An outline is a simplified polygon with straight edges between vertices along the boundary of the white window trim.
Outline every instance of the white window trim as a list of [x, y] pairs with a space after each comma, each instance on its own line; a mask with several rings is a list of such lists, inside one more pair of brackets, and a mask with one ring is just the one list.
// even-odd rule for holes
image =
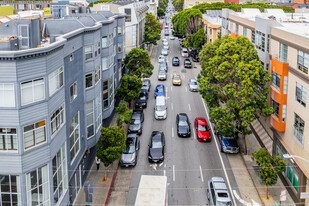
[[[77, 94], [77, 81], [76, 81], [72, 84], [71, 84], [69, 89], [70, 91], [70, 101], [71, 103], [75, 100], [78, 95]], [[71, 87], [74, 85], [76, 85], [76, 94], [75, 96], [74, 94], [72, 99], [71, 92]]]
[[[24, 81], [20, 83], [21, 97], [21, 105], [24, 106], [32, 104], [38, 102], [45, 100], [45, 79], [44, 77], [42, 78], [38, 78], [27, 81]], [[31, 80], [32, 84], [33, 84], [33, 81], [38, 80], [40, 79], [43, 79], [43, 83], [44, 87], [43, 92], [43, 98], [36, 101], [35, 102], [33, 97], [33, 101], [25, 104], [22, 102], [23, 96], [22, 88], [22, 84], [26, 82], [30, 82]], [[32, 86], [32, 94], [34, 98], [34, 92], [33, 85]]]
[[[11, 100], [15, 101], [11, 103], [13, 103], [13, 106], [3, 106], [3, 108], [12, 108], [16, 107], [15, 94], [15, 87], [14, 83], [0, 83], [0, 87], [4, 88], [3, 89], [3, 90], [0, 90], [4, 92], [5, 91], [11, 91], [13, 92], [13, 99]], [[4, 87], [6, 86], [4, 85], [8, 85], [12, 86], [12, 89], [8, 90], [8, 89], [5, 90]], [[7, 101], [6, 99], [5, 101]], [[1, 105], [0, 107], [2, 107]]]
[[[3, 128], [10, 129], [14, 129], [16, 130], [16, 134], [10, 134], [8, 135], [16, 136], [16, 142], [17, 146], [15, 150], [7, 149], [3, 150], [5, 149], [1, 150], [0, 148], [0, 152], [10, 152], [14, 153], [18, 152], [18, 138], [17, 136], [18, 132], [16, 127], [0, 127]], [[5, 133], [2, 133], [4, 134], [0, 134], [0, 136], [5, 135], [5, 136], [9, 134]], [[0, 140], [1, 141], [2, 141], [2, 137]]]
[[[48, 75], [49, 91], [49, 95], [50, 97], [54, 95], [56, 93], [63, 87], [64, 83], [64, 68], [62, 65], [61, 67], [52, 72]], [[63, 82], [62, 86], [61, 86], [52, 92], [50, 90], [50, 75], [51, 75], [55, 72], [57, 71], [57, 73], [52, 79], [56, 78], [57, 76], [58, 78], [61, 72], [63, 76]], [[62, 70], [60, 73], [59, 71], [62, 69]]]
[[[73, 159], [71, 159], [70, 163], [72, 165], [77, 157], [79, 155], [77, 155], [80, 151], [81, 141], [80, 126], [80, 113], [78, 110], [78, 120], [79, 136], [79, 142], [78, 140], [79, 144], [79, 149], [76, 153]], [[77, 127], [75, 127], [73, 131], [73, 134], [74, 132]], [[70, 147], [69, 154], [71, 151], [71, 144]], [[72, 133], [70, 134], [69, 135], [69, 139], [70, 137]], [[75, 145], [77, 141], [75, 142], [74, 143], [74, 147]], [[75, 116], [74, 114], [73, 119]], [[71, 158], [71, 156], [69, 157]], [[71, 125], [71, 122], [70, 123]]]
[[[85, 46], [84, 51], [85, 57], [85, 61], [87, 61], [93, 59], [94, 54], [93, 53], [93, 45], [87, 45], [89, 46]], [[91, 52], [86, 52], [86, 48], [91, 48]], [[86, 56], [87, 54], [91, 54], [91, 57], [87, 59]]]
[[[90, 89], [94, 87], [94, 83], [93, 85], [94, 81], [94, 80], [93, 76], [94, 78], [93, 72], [90, 72], [85, 74], [85, 87], [86, 90]], [[87, 83], [86, 80], [86, 76], [88, 75], [91, 74], [92, 78], [92, 86], [88, 87], [86, 87], [87, 86], [86, 83]]]
[[[95, 83], [95, 87], [101, 80], [101, 65], [99, 65], [95, 71], [95, 75], [94, 79]], [[99, 76], [98, 81], [96, 81], [96, 75], [98, 75]]]
[[[94, 112], [95, 108], [95, 105], [93, 100], [91, 100], [92, 104], [92, 124], [88, 125], [87, 122], [87, 115], [88, 117], [87, 108], [86, 106], [86, 116], [85, 114], [86, 118], [86, 133], [87, 139], [89, 139], [93, 137], [94, 136], [95, 136], [96, 133], [95, 130], [96, 132], [95, 127], [95, 116], [94, 118], [95, 114]], [[88, 138], [88, 127], [90, 126], [92, 125], [94, 129], [93, 134], [94, 135], [90, 136]], [[86, 104], [90, 102], [88, 102], [85, 104], [88, 105]], [[89, 114], [91, 114], [90, 112]]]
[[[65, 105], [64, 103], [61, 105], [51, 114], [50, 119], [50, 128], [51, 138], [52, 138], [60, 131], [63, 126], [64, 124], [65, 126]], [[51, 124], [52, 123], [51, 116], [61, 107], [63, 107], [63, 110], [56, 116], [54, 120], [59, 116], [60, 116], [61, 112], [63, 112], [63, 121], [61, 125], [60, 124], [59, 128], [56, 129], [54, 133], [52, 133], [52, 129]]]
[[[47, 143], [47, 135], [46, 126], [47, 122], [46, 119], [44, 119], [42, 120], [37, 121], [30, 123], [32, 124], [36, 124], [38, 122], [45, 121], [45, 125], [43, 126], [45, 131], [45, 141], [38, 143], [39, 144], [35, 143], [34, 145], [27, 148], [25, 148], [25, 139], [24, 134], [27, 133], [33, 132], [35, 130], [39, 128], [35, 128], [33, 130], [26, 132], [24, 132], [24, 127], [28, 126], [29, 125], [31, 124], [27, 124], [22, 127], [23, 129], [22, 134], [23, 132], [23, 144], [24, 142], [23, 147], [24, 151], [27, 151], [42, 145], [46, 143]], [[42, 127], [38, 127], [40, 128]], [[35, 140], [35, 137], [34, 138]]]

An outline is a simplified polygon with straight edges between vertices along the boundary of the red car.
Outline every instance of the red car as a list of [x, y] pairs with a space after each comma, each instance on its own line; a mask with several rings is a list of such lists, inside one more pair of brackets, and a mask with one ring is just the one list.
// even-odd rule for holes
[[207, 141], [211, 141], [211, 138], [210, 129], [205, 118], [201, 117], [196, 117], [194, 123], [197, 136], [198, 141], [202, 141], [203, 142]]

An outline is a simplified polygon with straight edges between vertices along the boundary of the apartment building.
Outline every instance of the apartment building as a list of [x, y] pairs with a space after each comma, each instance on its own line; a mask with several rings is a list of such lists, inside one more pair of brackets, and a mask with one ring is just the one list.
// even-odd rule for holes
[[125, 51], [126, 53], [130, 52], [132, 48], [139, 48], [143, 47], [144, 43], [145, 18], [149, 8], [150, 7], [146, 5], [150, 2], [149, 0], [145, 1], [136, 1], [131, 0], [127, 1], [120, 1], [110, 2], [104, 3], [94, 4], [92, 8], [91, 7], [92, 11], [110, 11], [114, 13], [122, 13], [126, 14], [125, 25]]
[[203, 25], [206, 37], [206, 43], [210, 43], [215, 41], [221, 34], [221, 30], [222, 20], [221, 16], [222, 14], [222, 10], [206, 10], [205, 14], [202, 15], [203, 19], [202, 18], [203, 24]]
[[16, 11], [20, 11], [35, 10], [41, 10], [45, 8], [49, 8], [51, 5], [52, 1], [0, 1], [0, 6], [12, 5]]
[[[272, 77], [270, 84], [269, 104], [274, 108], [274, 113], [262, 124], [267, 130], [271, 128], [273, 141], [273, 145], [271, 149], [271, 153], [281, 155], [286, 154], [295, 155], [309, 160], [309, 120], [307, 103], [307, 90], [309, 86], [308, 68], [309, 54], [309, 15], [305, 13], [299, 13], [287, 14], [279, 9], [267, 9], [262, 13], [257, 9], [244, 9], [240, 12], [234, 12], [228, 9], [223, 9], [222, 14], [223, 19], [222, 24], [222, 35], [230, 34], [233, 37], [240, 36], [247, 36], [255, 46], [263, 66], [269, 71]], [[296, 157], [293, 159], [286, 159], [287, 165], [286, 171], [281, 175], [293, 200], [299, 205], [309, 205], [309, 199], [301, 199], [301, 193], [305, 192], [309, 192], [308, 182], [309, 176], [309, 164], [301, 159]]]
[[124, 32], [125, 16], [121, 14], [114, 14], [110, 12], [72, 14], [62, 19], [53, 19], [43, 20], [33, 17], [16, 19], [0, 24], [0, 181], [0, 205], [72, 205], [82, 187], [95, 156], [97, 142], [100, 137], [100, 129], [103, 121], [110, 116], [114, 108], [114, 97], [115, 91], [120, 83], [121, 73], [121, 62], [124, 55], [123, 47], [125, 39]]

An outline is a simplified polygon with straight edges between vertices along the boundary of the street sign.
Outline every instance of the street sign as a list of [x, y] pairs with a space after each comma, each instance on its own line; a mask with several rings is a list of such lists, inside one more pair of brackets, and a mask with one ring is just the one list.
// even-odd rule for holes
[[286, 189], [282, 189], [284, 190], [281, 190], [280, 201], [286, 201], [286, 194], [287, 190]]
[[309, 193], [307, 192], [308, 193], [304, 192], [301, 192], [300, 197], [300, 199], [309, 199]]

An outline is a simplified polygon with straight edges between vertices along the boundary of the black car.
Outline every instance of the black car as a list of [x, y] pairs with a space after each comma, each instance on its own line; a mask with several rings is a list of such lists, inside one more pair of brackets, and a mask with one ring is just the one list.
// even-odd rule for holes
[[192, 61], [195, 62], [199, 62], [199, 57], [197, 53], [196, 55], [192, 55]]
[[178, 57], [173, 57], [172, 61], [172, 65], [175, 66], [179, 66], [180, 65], [180, 61]]
[[146, 89], [149, 93], [151, 85], [151, 81], [148, 79], [144, 79], [142, 83], [142, 87], [141, 90], [144, 89]]
[[142, 129], [143, 125], [142, 124], [144, 120], [144, 115], [143, 110], [139, 109], [135, 109], [135, 111], [134, 109], [130, 120], [128, 129], [128, 133], [135, 133], [142, 134]]
[[151, 135], [149, 146], [149, 150], [148, 157], [149, 162], [155, 162], [155, 163], [164, 161], [164, 156], [165, 138], [164, 133], [161, 131], [153, 131]]
[[192, 65], [190, 59], [185, 59], [184, 62], [184, 67], [187, 68], [192, 68]]
[[140, 147], [140, 143], [139, 136], [136, 134], [135, 134], [132, 133], [127, 135], [126, 143], [126, 147], [124, 150], [119, 162], [120, 166], [124, 166], [126, 167], [131, 166], [135, 166], [137, 162], [138, 151]]
[[148, 92], [147, 90], [141, 90], [139, 96], [138, 100], [137, 98], [135, 102], [135, 107], [138, 108], [147, 108]]
[[166, 61], [162, 61], [164, 62], [160, 62], [159, 69], [160, 70], [166, 70], [164, 71], [168, 72], [168, 65]]
[[191, 136], [190, 123], [189, 119], [186, 113], [178, 113], [176, 117], [177, 131], [178, 136], [181, 137], [189, 137]]

